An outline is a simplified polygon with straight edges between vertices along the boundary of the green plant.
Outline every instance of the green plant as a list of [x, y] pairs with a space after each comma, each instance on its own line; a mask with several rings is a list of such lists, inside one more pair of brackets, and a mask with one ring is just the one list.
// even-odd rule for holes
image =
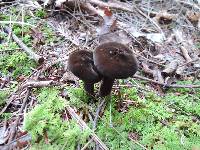
[[82, 107], [87, 105], [88, 99], [88, 98], [85, 91], [84, 90], [82, 84], [81, 87], [75, 87], [77, 88], [71, 87], [67, 87], [66, 89], [68, 93], [68, 95], [70, 99], [69, 98], [70, 104], [71, 105], [72, 105], [78, 108]]
[[[13, 54], [4, 56], [5, 57], [0, 58], [0, 71], [1, 69], [4, 74], [12, 73], [13, 77], [15, 78], [20, 75], [25, 75], [25, 76], [30, 74], [31, 72], [31, 67], [33, 67], [37, 64], [36, 63], [32, 61], [34, 60], [30, 60], [24, 52], [14, 52]], [[12, 47], [11, 44], [10, 47]]]
[[[48, 138], [49, 142], [52, 144], [52, 148], [56, 146], [59, 150], [60, 149], [65, 145], [66, 149], [71, 149], [73, 150], [78, 142], [83, 143], [85, 143], [87, 138], [88, 138], [89, 133], [87, 130], [83, 132], [75, 122], [71, 120], [65, 121], [62, 120], [61, 115], [64, 109], [67, 105], [67, 103], [64, 99], [59, 96], [59, 90], [58, 90], [51, 88], [46, 88], [41, 90], [39, 95], [38, 96], [38, 102], [39, 102], [31, 111], [26, 114], [24, 124], [25, 124], [24, 128], [31, 133], [32, 138], [34, 142], [39, 139], [43, 137], [46, 131]], [[49, 147], [46, 145], [42, 146], [41, 144], [40, 146], [45, 147]], [[44, 140], [42, 140], [41, 143], [44, 143]]]
[[200, 49], [200, 42], [197, 42], [195, 46], [197, 49]]
[[[190, 96], [185, 94], [189, 90], [184, 90], [180, 91], [184, 94], [178, 96], [174, 95], [174, 92], [162, 98], [150, 92], [146, 93], [142, 100], [138, 95], [137, 89], [133, 88], [128, 89], [123, 88], [121, 91], [121, 95], [123, 95], [119, 98], [123, 100], [127, 99], [134, 102], [132, 103], [135, 105], [127, 107], [126, 113], [121, 113], [116, 110], [117, 105], [113, 102], [119, 101], [117, 96], [113, 96], [111, 112], [113, 113], [110, 115], [110, 110], [106, 110], [103, 117], [100, 122], [97, 132], [101, 138], [108, 146], [111, 149], [127, 150], [132, 149], [144, 149], [128, 139], [129, 133], [135, 133], [138, 135], [138, 139], [135, 140], [149, 149], [164, 150], [173, 150], [190, 149], [194, 146], [200, 146], [200, 127], [198, 122], [193, 121], [192, 115], [196, 115], [199, 116], [199, 106], [198, 93], [194, 96]], [[110, 126], [110, 118], [112, 115], [112, 123], [113, 127]], [[178, 92], [181, 89], [177, 89]]]
[[36, 16], [42, 18], [44, 18], [47, 14], [45, 10], [43, 9], [38, 9], [35, 13]]
[[0, 91], [0, 107], [1, 109], [1, 105], [5, 104], [9, 94], [9, 92], [5, 90], [1, 90], [3, 91]]

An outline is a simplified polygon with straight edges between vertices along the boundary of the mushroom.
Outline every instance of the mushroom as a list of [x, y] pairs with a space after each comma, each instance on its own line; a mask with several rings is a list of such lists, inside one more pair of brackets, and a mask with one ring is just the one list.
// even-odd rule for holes
[[104, 97], [110, 94], [112, 89], [113, 84], [115, 79], [124, 79], [133, 76], [136, 72], [138, 68], [138, 66], [136, 58], [133, 53], [133, 51], [123, 44], [116, 42], [108, 42], [102, 44], [96, 48], [93, 54], [94, 64], [99, 72], [103, 77], [103, 80], [100, 87], [100, 91], [99, 93], [101, 97]]
[[84, 88], [87, 93], [92, 96], [94, 95], [94, 83], [99, 82], [102, 78], [100, 74], [98, 72], [95, 66], [94, 67], [93, 57], [93, 53], [89, 51], [83, 50], [79, 50], [81, 51], [76, 51], [71, 54], [70, 55], [68, 61], [68, 66], [70, 71], [76, 76], [84, 82]]

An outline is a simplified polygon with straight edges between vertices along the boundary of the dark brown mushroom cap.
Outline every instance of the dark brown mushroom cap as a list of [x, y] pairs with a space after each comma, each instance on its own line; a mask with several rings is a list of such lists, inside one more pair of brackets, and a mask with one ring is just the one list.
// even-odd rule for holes
[[134, 75], [136, 72], [138, 68], [137, 60], [136, 59], [133, 53], [129, 48], [124, 45], [120, 43], [114, 42], [107, 42], [109, 43], [104, 43], [97, 47], [93, 55], [94, 63], [97, 68], [97, 69], [102, 75], [112, 79], [116, 78], [117, 79], [122, 79], [127, 78]]
[[95, 83], [100, 81], [101, 79], [101, 77], [98, 72], [95, 66], [94, 67], [93, 56], [92, 52], [87, 51], [83, 50], [79, 50], [81, 51], [76, 51], [71, 54], [70, 55], [68, 61], [68, 66], [70, 71], [76, 76], [80, 79], [88, 83]]

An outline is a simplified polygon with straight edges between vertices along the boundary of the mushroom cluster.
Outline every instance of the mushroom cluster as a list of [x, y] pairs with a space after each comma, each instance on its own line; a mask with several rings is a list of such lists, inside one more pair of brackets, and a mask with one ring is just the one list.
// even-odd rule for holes
[[69, 56], [68, 63], [69, 70], [76, 76], [83, 81], [84, 85], [84, 88], [87, 93], [92, 96], [94, 95], [94, 84], [98, 82], [102, 79], [102, 77], [98, 72], [95, 66], [94, 67], [93, 57], [93, 53], [85, 50], [79, 50], [81, 51], [76, 51], [74, 52]]
[[109, 43], [104, 43], [98, 46], [93, 53], [88, 51], [77, 51], [71, 54], [69, 57], [68, 65], [71, 72], [76, 76], [83, 80], [85, 91], [91, 95], [95, 94], [94, 93], [94, 83], [96, 83], [102, 80], [102, 82], [100, 87], [99, 96], [104, 97], [110, 94], [112, 89], [113, 84], [115, 79], [124, 79], [133, 76], [136, 72], [138, 68], [137, 60], [136, 59], [133, 53], [129, 48], [122, 44], [117, 42], [107, 42]]
[[107, 43], [101, 44], [101, 45], [97, 47], [93, 54], [94, 64], [103, 77], [102, 83], [100, 89], [100, 96], [104, 97], [105, 96], [109, 95], [112, 89], [112, 85], [113, 85], [115, 79], [124, 79], [133, 76], [136, 72], [138, 68], [138, 65], [135, 57], [132, 51], [127, 47], [123, 44], [115, 42], [109, 42]]

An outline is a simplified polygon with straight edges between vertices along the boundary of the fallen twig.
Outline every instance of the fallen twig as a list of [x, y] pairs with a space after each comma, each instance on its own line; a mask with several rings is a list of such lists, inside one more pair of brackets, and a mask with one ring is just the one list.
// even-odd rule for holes
[[97, 123], [98, 122], [99, 114], [102, 109], [104, 104], [105, 104], [105, 97], [102, 101], [101, 99], [100, 105], [99, 103], [95, 116], [93, 124], [93, 128], [95, 131]]
[[0, 24], [17, 24], [30, 26], [35, 28], [36, 26], [33, 25], [28, 23], [23, 22], [11, 21], [0, 21]]
[[[11, 96], [7, 101], [6, 106], [3, 106], [5, 107], [1, 110], [0, 115], [0, 116], [6, 111], [7, 107], [11, 104], [15, 97], [15, 95], [13, 94], [11, 94]], [[15, 92], [17, 91], [13, 92], [14, 94]]]
[[84, 146], [85, 147], [81, 148], [81, 150], [85, 150], [88, 146], [93, 140], [93, 136]]
[[145, 150], [149, 150], [148, 149], [138, 142], [132, 138], [129, 137], [130, 140], [138, 145]]
[[[20, 117], [20, 115], [19, 115], [18, 115], [15, 121], [13, 126], [11, 126], [10, 132], [10, 136], [8, 142], [8, 144], [10, 144], [15, 136], [18, 124]], [[29, 88], [27, 88], [26, 95], [24, 99], [21, 107], [19, 111], [19, 114], [21, 114], [23, 111], [29, 96], [31, 89]]]
[[146, 14], [142, 12], [143, 11], [138, 8], [139, 7], [134, 6], [134, 9], [140, 14], [146, 18], [149, 19], [150, 23], [151, 21], [156, 28], [157, 26], [157, 28], [161, 34], [162, 32], [163, 36], [164, 34], [160, 26], [152, 19], [147, 15]]
[[161, 85], [165, 87], [178, 88], [200, 88], [200, 85], [195, 85], [189, 84], [191, 85], [185, 85], [173, 84], [169, 85], [164, 83], [161, 83], [157, 81], [144, 77], [138, 75], [134, 75], [133, 78], [135, 78], [147, 81], [157, 84]]
[[11, 33], [13, 40], [27, 53], [30, 57], [31, 58], [35, 60], [36, 62], [41, 63], [44, 61], [44, 58], [39, 55], [35, 53], [22, 42], [8, 27], [5, 27], [5, 31], [9, 34]]
[[112, 2], [108, 1], [109, 2], [105, 2], [98, 0], [87, 0], [87, 2], [97, 5], [101, 7], [108, 7], [118, 9], [127, 11], [132, 12], [133, 12], [133, 8], [128, 5], [128, 4], [113, 0]]
[[15, 147], [19, 144], [17, 143], [30, 142], [31, 140], [31, 135], [30, 134], [26, 134], [18, 138], [13, 140], [13, 141], [8, 144], [1, 146], [0, 147], [1, 150], [9, 150], [10, 147]]
[[55, 81], [51, 80], [46, 80], [48, 81], [28, 81], [26, 82], [21, 86], [18, 88], [21, 89], [28, 87], [38, 87], [36, 88], [40, 87], [45, 87], [54, 86], [58, 85], [56, 86], [60, 85], [61, 85], [61, 84]]
[[83, 129], [89, 129], [91, 132], [91, 134], [95, 142], [97, 142], [103, 150], [109, 150], [107, 147], [98, 137], [87, 125], [75, 112], [69, 105], [67, 108], [67, 109], [70, 114], [74, 120], [76, 120], [78, 123], [82, 128]]

